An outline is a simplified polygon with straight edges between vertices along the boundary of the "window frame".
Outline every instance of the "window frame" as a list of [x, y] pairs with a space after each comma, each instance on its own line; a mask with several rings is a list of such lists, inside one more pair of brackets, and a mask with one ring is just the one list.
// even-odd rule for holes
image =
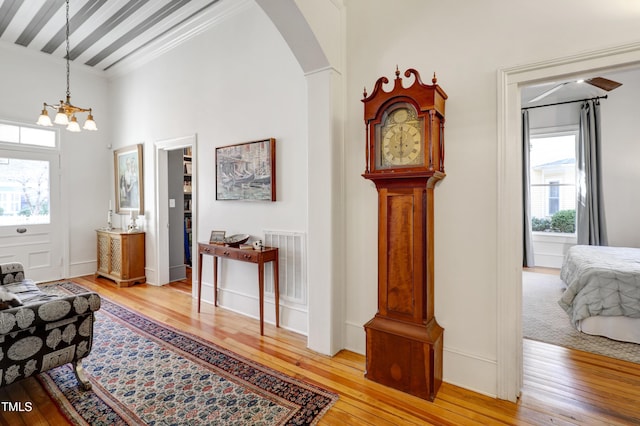
[[[22, 151], [27, 152], [60, 152], [61, 139], [60, 136], [60, 129], [56, 127], [51, 127], [47, 128], [39, 125], [19, 122], [4, 119], [0, 119], [0, 124], [4, 125], [15, 126], [21, 128], [26, 128], [40, 130], [50, 131], [54, 133], [54, 137], [55, 143], [53, 147], [49, 146], [29, 144], [20, 142], [11, 142], [0, 140], [0, 150]], [[0, 157], [2, 157], [1, 153]]]

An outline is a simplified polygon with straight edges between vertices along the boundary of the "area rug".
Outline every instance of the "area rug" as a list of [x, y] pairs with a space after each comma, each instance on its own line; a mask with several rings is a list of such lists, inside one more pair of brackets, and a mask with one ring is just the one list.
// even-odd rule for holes
[[[72, 424], [81, 425], [314, 425], [338, 398], [335, 394], [275, 371], [197, 337], [162, 324], [110, 301], [102, 296], [102, 307], [96, 314], [93, 348], [89, 356], [82, 361], [92, 385], [92, 391], [79, 391], [75, 376], [69, 364], [40, 374], [38, 378]], [[63, 283], [42, 287], [48, 292], [68, 292], [75, 293], [86, 290], [74, 283]]]
[[523, 336], [528, 339], [540, 341], [551, 344], [575, 349], [633, 362], [640, 363], [640, 345], [612, 340], [605, 337], [588, 335], [580, 332], [573, 327], [567, 314], [557, 303], [563, 293], [565, 286], [559, 276], [544, 273], [523, 272]]

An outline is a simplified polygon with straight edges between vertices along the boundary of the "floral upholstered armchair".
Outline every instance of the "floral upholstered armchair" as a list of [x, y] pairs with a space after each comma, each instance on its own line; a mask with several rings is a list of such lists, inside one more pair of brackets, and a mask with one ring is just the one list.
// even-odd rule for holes
[[91, 350], [93, 339], [94, 312], [100, 308], [100, 297], [95, 291], [69, 295], [56, 295], [44, 293], [32, 280], [25, 279], [23, 265], [19, 263], [0, 264], [0, 387], [10, 384], [16, 381], [67, 363], [72, 364], [81, 389], [90, 389], [91, 385], [82, 369], [80, 362]]

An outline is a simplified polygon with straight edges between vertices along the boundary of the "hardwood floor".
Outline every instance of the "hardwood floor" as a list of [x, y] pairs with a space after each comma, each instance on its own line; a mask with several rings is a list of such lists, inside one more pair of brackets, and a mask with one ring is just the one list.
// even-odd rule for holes
[[[502, 424], [515, 425], [617, 425], [640, 424], [640, 365], [527, 340], [524, 341], [524, 388], [518, 404], [497, 400], [444, 382], [433, 404], [367, 380], [363, 377], [365, 361], [363, 356], [344, 350], [332, 358], [307, 350], [305, 337], [265, 323], [265, 335], [260, 337], [258, 321], [206, 304], [201, 314], [196, 314], [196, 305], [184, 287], [177, 283], [163, 287], [139, 285], [128, 288], [118, 288], [109, 280], [88, 276], [72, 280], [116, 302], [134, 309], [145, 315], [206, 339], [284, 373], [316, 384], [340, 394], [339, 402], [320, 420], [320, 425], [472, 425]], [[58, 425], [67, 423], [35, 378], [30, 378], [0, 389], [0, 402], [32, 402], [33, 408], [29, 413], [0, 409], [0, 425]]]

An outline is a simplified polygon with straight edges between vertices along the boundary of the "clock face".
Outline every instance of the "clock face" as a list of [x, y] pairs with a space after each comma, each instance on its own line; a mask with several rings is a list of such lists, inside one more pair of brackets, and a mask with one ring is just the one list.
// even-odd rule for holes
[[413, 166], [418, 166], [423, 165], [423, 159], [424, 141], [422, 133], [422, 119], [417, 117], [415, 110], [411, 105], [403, 103], [403, 104], [392, 106], [389, 113], [385, 114], [383, 121], [379, 126], [376, 126], [377, 160], [377, 167], [381, 169], [387, 168]]

